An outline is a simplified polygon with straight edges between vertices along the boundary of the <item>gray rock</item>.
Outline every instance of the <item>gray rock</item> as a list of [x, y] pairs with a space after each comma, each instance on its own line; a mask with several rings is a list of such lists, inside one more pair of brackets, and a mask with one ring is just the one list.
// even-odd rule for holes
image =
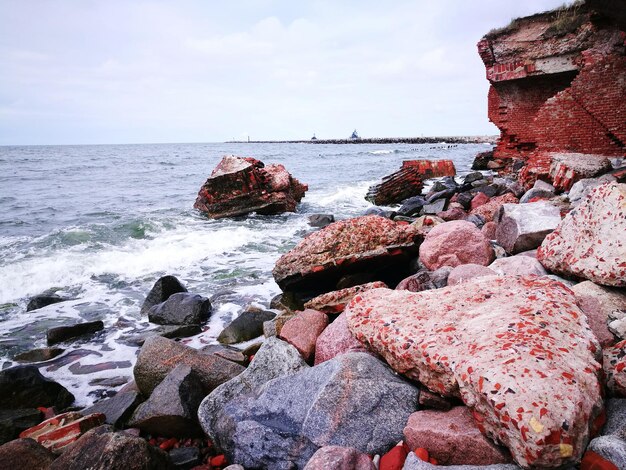
[[515, 197], [520, 198], [525, 192], [525, 190], [523, 186], [516, 180], [507, 180], [506, 183], [506, 187], [508, 191], [512, 193]]
[[520, 198], [519, 203], [527, 203], [534, 198], [538, 198], [549, 199], [554, 196], [554, 187], [551, 191], [534, 187], [528, 191]]
[[169, 456], [174, 467], [178, 470], [189, 470], [196, 466], [201, 464], [201, 458], [199, 448], [195, 447], [179, 447], [181, 448], [176, 448], [169, 451]]
[[330, 445], [353, 447], [368, 454], [383, 453], [402, 439], [403, 428], [409, 416], [418, 406], [418, 389], [395, 375], [390, 368], [367, 353], [347, 353], [309, 369], [271, 380], [252, 393], [237, 397], [221, 409], [215, 420], [216, 443], [231, 460], [250, 468], [264, 467], [276, 469], [287, 469], [304, 466], [319, 447]]
[[[494, 465], [479, 466], [473, 465], [452, 465], [443, 467], [445, 470], [520, 470], [521, 467], [513, 464], [496, 464]], [[412, 452], [410, 452], [401, 470], [438, 470], [443, 468], [440, 466], [433, 465], [420, 459]]]
[[553, 185], [549, 183], [539, 179], [537, 180], [536, 180], [533, 186], [534, 189], [537, 189], [545, 191], [552, 192], [553, 195], [556, 191]]
[[33, 297], [29, 300], [26, 311], [28, 312], [34, 310], [45, 307], [46, 306], [65, 301], [70, 299], [63, 298], [56, 294], [41, 294]]
[[203, 347], [200, 351], [203, 353], [216, 355], [222, 358], [241, 365], [246, 365], [248, 361], [247, 356], [243, 354], [243, 352], [235, 347], [216, 344], [211, 344]]
[[219, 385], [233, 378], [244, 370], [242, 366], [214, 355], [204, 354], [197, 350], [171, 340], [159, 336], [155, 336], [147, 339], [141, 349], [134, 368], [134, 375], [138, 388], [145, 396], [149, 396], [154, 389], [174, 367], [180, 364], [188, 365], [197, 373], [207, 393]]
[[471, 205], [471, 202], [474, 196], [471, 192], [467, 191], [467, 192], [458, 193], [456, 201], [457, 202], [466, 210], [470, 209]]
[[503, 204], [498, 215], [498, 226], [496, 230], [496, 238], [498, 242], [509, 254], [513, 254], [537, 248], [541, 244], [545, 237], [557, 227], [561, 221], [559, 209], [554, 205], [544, 202], [535, 202], [523, 204]]
[[477, 172], [473, 172], [466, 175], [463, 180], [463, 184], [470, 184], [476, 181], [481, 181], [484, 177], [484, 175], [479, 171], [475, 171]]
[[84, 322], [73, 325], [56, 327], [47, 330], [46, 337], [47, 335], [47, 344], [51, 345], [71, 339], [84, 335], [92, 334], [101, 330], [104, 329], [104, 325], [102, 321], [95, 321], [91, 322]]
[[465, 220], [472, 223], [478, 228], [482, 228], [485, 224], [485, 220], [482, 216], [475, 214], [470, 214], [469, 216], [465, 218]]
[[613, 436], [621, 439], [626, 440], [626, 399], [613, 398], [606, 400], [605, 407], [607, 420], [602, 430], [601, 435], [608, 436]]
[[317, 227], [322, 228], [333, 223], [335, 219], [334, 215], [330, 214], [313, 214], [308, 217], [309, 225], [313, 227]]
[[165, 378], [153, 391], [148, 400], [141, 404], [136, 410], [129, 422], [129, 427], [136, 427], [148, 433], [163, 436], [183, 437], [200, 434], [197, 418], [198, 407], [204, 396], [202, 385], [198, 376], [189, 366], [181, 364], [171, 371]]
[[32, 439], [26, 439], [17, 439], [0, 446], [0, 468], [8, 470], [18, 469], [33, 470], [47, 470], [55, 458], [54, 454], [39, 443]]
[[47, 407], [56, 406], [60, 411], [72, 404], [75, 397], [64, 387], [58, 383], [43, 376], [35, 366], [25, 365], [10, 368], [0, 371], [0, 408], [9, 409]]
[[173, 294], [165, 301], [150, 308], [148, 313], [149, 321], [157, 324], [178, 325], [195, 325], [203, 323], [208, 319], [212, 309], [210, 300], [197, 294], [193, 294], [186, 292], [182, 292]]
[[223, 344], [235, 344], [255, 338], [263, 334], [263, 323], [272, 320], [277, 316], [274, 312], [256, 309], [249, 309], [243, 312], [228, 325], [220, 334], [216, 339]]
[[233, 464], [224, 468], [224, 470], [244, 470], [246, 469], [242, 466], [238, 464]]
[[13, 359], [18, 362], [37, 362], [46, 361], [52, 359], [57, 356], [61, 354], [65, 351], [63, 348], [37, 348], [39, 349], [34, 349], [18, 354]]
[[422, 209], [422, 213], [426, 215], [434, 215], [442, 211], [444, 211], [448, 203], [447, 199], [443, 198], [442, 199], [438, 199], [434, 201], [424, 205]]
[[141, 315], [147, 314], [152, 307], [165, 301], [173, 294], [181, 292], [187, 292], [187, 290], [175, 276], [169, 275], [162, 277], [156, 281], [154, 285], [148, 294], [141, 308]]
[[277, 316], [273, 319], [269, 321], [263, 322], [263, 333], [266, 338], [279, 335], [285, 323], [292, 318], [296, 316], [296, 312], [287, 312], [285, 311]]
[[38, 409], [30, 408], [25, 409], [9, 410], [4, 410], [0, 409], [0, 444], [5, 443], [17, 438], [21, 432], [40, 423], [42, 420], [42, 414]]
[[612, 436], [601, 436], [594, 439], [589, 443], [588, 449], [596, 453], [605, 459], [611, 462], [620, 469], [626, 469], [626, 441], [615, 436], [611, 435]]
[[96, 413], [101, 413], [105, 415], [105, 423], [119, 428], [123, 426], [141, 401], [139, 393], [133, 390], [125, 392], [119, 392], [112, 397], [104, 399], [81, 411], [85, 415]]
[[219, 386], [202, 401], [198, 410], [199, 420], [204, 432], [212, 439], [216, 438], [213, 432], [216, 426], [216, 420], [218, 415], [224, 407], [234, 399], [238, 397], [252, 392], [270, 380], [297, 372], [309, 368], [295, 347], [275, 337], [266, 339], [247, 369], [231, 380]]
[[404, 216], [410, 216], [419, 215], [422, 208], [426, 202], [424, 197], [420, 196], [414, 196], [403, 201], [402, 206], [398, 209], [397, 214]]

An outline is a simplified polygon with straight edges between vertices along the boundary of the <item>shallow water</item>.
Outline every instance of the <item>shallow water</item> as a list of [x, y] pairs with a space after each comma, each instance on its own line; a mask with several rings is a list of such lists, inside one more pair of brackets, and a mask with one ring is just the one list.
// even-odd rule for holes
[[[459, 174], [467, 173], [475, 154], [490, 147], [482, 144], [449, 145], [443, 144], [333, 145], [287, 144], [223, 144], [191, 144], [0, 147], [0, 364], [8, 368], [15, 353], [45, 345], [45, 329], [82, 320], [103, 320], [106, 329], [94, 337], [65, 345], [70, 350], [79, 350], [64, 360], [65, 364], [42, 365], [41, 372], [66, 385], [77, 396], [77, 403], [84, 406], [108, 391], [90, 381], [100, 377], [130, 377], [138, 348], [127, 339], [152, 327], [138, 312], [145, 296], [160, 275], [175, 274], [191, 291], [211, 298], [215, 310], [204, 332], [188, 340], [193, 347], [213, 342], [225, 324], [252, 302], [266, 307], [279, 290], [270, 273], [276, 260], [312, 230], [306, 219], [312, 213], [333, 213], [338, 220], [361, 214], [372, 205], [363, 199], [369, 186], [400, 167], [403, 160], [425, 158], [454, 160]], [[224, 154], [256, 157], [266, 163], [282, 163], [297, 178], [310, 186], [297, 212], [274, 216], [251, 216], [228, 220], [208, 220], [192, 208], [199, 188]], [[51, 289], [73, 300], [25, 313], [28, 297]], [[85, 366], [107, 362], [116, 368], [85, 374]]]

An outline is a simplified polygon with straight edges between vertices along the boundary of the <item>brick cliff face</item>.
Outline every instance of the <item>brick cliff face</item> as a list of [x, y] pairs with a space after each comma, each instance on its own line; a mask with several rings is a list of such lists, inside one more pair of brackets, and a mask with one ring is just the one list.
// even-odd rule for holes
[[486, 35], [478, 44], [478, 51], [486, 67], [487, 77], [491, 84], [488, 100], [489, 118], [502, 132], [494, 155], [498, 158], [519, 158], [534, 161], [550, 160], [546, 156], [553, 152], [565, 152], [614, 156], [626, 156], [626, 34], [623, 20], [625, 7], [615, 2], [608, 11], [605, 4], [600, 8], [593, 0], [585, 4], [516, 20], [509, 27]]

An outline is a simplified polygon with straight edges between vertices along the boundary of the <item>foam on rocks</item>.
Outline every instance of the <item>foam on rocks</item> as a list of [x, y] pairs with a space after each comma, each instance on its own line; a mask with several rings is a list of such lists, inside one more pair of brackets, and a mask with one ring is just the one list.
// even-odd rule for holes
[[345, 310], [350, 329], [358, 340], [365, 343], [387, 361], [394, 370], [422, 383], [431, 390], [446, 396], [460, 397], [472, 410], [481, 430], [489, 437], [507, 446], [516, 462], [522, 466], [558, 466], [579, 461], [588, 442], [590, 426], [602, 410], [601, 387], [598, 377], [600, 366], [595, 357], [600, 349], [583, 313], [577, 306], [572, 292], [560, 283], [545, 277], [493, 276], [468, 281], [462, 285], [417, 293], [376, 289], [357, 295]]

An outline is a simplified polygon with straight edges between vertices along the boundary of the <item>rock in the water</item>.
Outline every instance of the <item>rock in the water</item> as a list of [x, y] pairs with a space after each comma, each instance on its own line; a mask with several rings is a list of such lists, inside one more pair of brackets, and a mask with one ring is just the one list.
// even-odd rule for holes
[[148, 313], [150, 322], [159, 324], [176, 325], [190, 325], [203, 323], [209, 318], [212, 308], [210, 300], [197, 294], [183, 292], [173, 294], [165, 301], [152, 307]]
[[376, 468], [368, 455], [364, 454], [353, 448], [337, 446], [326, 446], [319, 448], [305, 466], [303, 470], [376, 470]]
[[308, 217], [309, 225], [313, 227], [317, 227], [322, 228], [334, 222], [335, 222], [335, 217], [331, 214], [313, 214]]
[[23, 408], [25, 409], [6, 410], [0, 409], [0, 444], [16, 439], [21, 432], [40, 423], [43, 419], [43, 415], [41, 411], [37, 409]]
[[328, 317], [325, 313], [310, 309], [307, 309], [287, 321], [284, 325], [280, 333], [279, 337], [291, 344], [297, 349], [306, 361], [310, 360], [314, 357], [316, 341], [320, 335], [328, 325]]
[[73, 325], [56, 327], [48, 329], [46, 333], [47, 339], [47, 344], [51, 345], [84, 335], [92, 334], [104, 329], [104, 325], [102, 321], [93, 321], [91, 322], [86, 322], [78, 323]]
[[453, 221], [439, 224], [429, 232], [421, 246], [419, 252], [420, 261], [430, 270], [435, 270], [444, 266], [449, 266], [453, 268], [460, 265], [470, 263], [484, 265], [490, 264], [494, 258], [494, 252], [489, 242], [474, 224], [464, 221]]
[[430, 457], [434, 457], [441, 465], [487, 465], [511, 462], [511, 457], [507, 451], [497, 446], [482, 434], [473, 418], [472, 413], [466, 406], [453, 407], [450, 411], [440, 411], [424, 410], [415, 412], [410, 416], [404, 432], [406, 442], [411, 449], [424, 448], [428, 450]]
[[536, 275], [540, 276], [547, 275], [545, 268], [533, 257], [521, 255], [506, 257], [497, 259], [492, 263], [488, 267], [500, 275]]
[[568, 214], [554, 231], [546, 237], [537, 253], [538, 260], [549, 270], [563, 275], [581, 277], [602, 285], [626, 287], [626, 210], [626, 184], [610, 183], [598, 187], [592, 191], [586, 200]]
[[150, 445], [145, 439], [117, 432], [103, 432], [98, 428], [87, 433], [50, 466], [48, 470], [168, 470], [173, 469], [171, 462], [167, 454], [155, 446]]
[[138, 387], [145, 396], [149, 396], [157, 385], [165, 378], [170, 371], [180, 364], [188, 365], [197, 373], [207, 393], [217, 386], [231, 379], [243, 371], [243, 367], [235, 363], [214, 355], [209, 355], [174, 341], [156, 335], [147, 339], [141, 349], [134, 368], [134, 376]]
[[34, 439], [46, 448], [56, 454], [61, 454], [66, 450], [83, 435], [90, 430], [99, 426], [104, 423], [105, 416], [101, 414], [92, 414], [83, 416], [81, 413], [72, 412], [68, 412], [46, 420], [39, 424], [20, 433], [20, 438], [27, 438]]
[[571, 188], [573, 184], [581, 179], [593, 177], [611, 170], [612, 166], [608, 158], [597, 155], [576, 153], [550, 153], [552, 163], [551, 163], [549, 175], [553, 182], [553, 186], [557, 189], [567, 191]]
[[41, 294], [33, 297], [28, 301], [26, 312], [30, 311], [45, 307], [46, 306], [65, 301], [69, 299], [63, 298], [56, 294]]
[[54, 460], [55, 456], [47, 449], [32, 439], [17, 439], [0, 446], [0, 468], [8, 470], [16, 469], [35, 470], [47, 470]]
[[347, 274], [366, 271], [374, 273], [377, 279], [394, 285], [407, 274], [410, 260], [418, 250], [422, 237], [418, 228], [412, 225], [400, 224], [378, 216], [365, 216], [336, 222], [309, 235], [294, 248], [279, 259], [273, 270], [274, 279], [282, 289], [294, 289], [311, 291], [315, 295], [335, 290], [334, 286], [341, 277]]
[[43, 376], [35, 366], [17, 366], [0, 371], [0, 408], [9, 409], [47, 407], [55, 407], [59, 409], [64, 409], [73, 403], [74, 397], [67, 389], [58, 383]]
[[597, 285], [590, 281], [586, 281], [576, 284], [571, 288], [575, 295], [579, 306], [587, 316], [590, 325], [602, 347], [610, 346], [616, 342], [615, 338], [611, 332], [611, 322], [615, 315], [622, 314], [626, 317], [626, 294], [617, 290]]
[[34, 349], [18, 354], [13, 359], [18, 362], [37, 362], [46, 361], [52, 359], [57, 356], [61, 354], [65, 351], [63, 348], [42, 348]]
[[169, 275], [162, 277], [156, 281], [154, 285], [148, 294], [141, 308], [141, 315], [147, 314], [152, 307], [166, 301], [172, 294], [183, 292], [187, 292], [187, 290], [175, 276]]
[[[403, 470], [441, 470], [440, 466], [431, 464], [422, 460], [413, 452], [409, 453], [402, 469]], [[444, 466], [445, 470], [520, 470], [519, 466], [512, 464], [494, 464], [496, 465], [477, 466], [473, 465], [469, 466], [465, 465], [456, 465]]]
[[323, 331], [317, 339], [315, 349], [315, 365], [329, 360], [341, 354], [352, 352], [368, 352], [367, 348], [353, 336], [349, 329], [345, 315], [342, 313]]
[[200, 434], [200, 429], [197, 418], [198, 407], [204, 396], [202, 385], [198, 377], [189, 366], [181, 364], [172, 370], [154, 390], [148, 399], [138, 407], [129, 422], [129, 426], [138, 428], [150, 434], [161, 436], [186, 437]]
[[105, 415], [105, 423], [120, 428], [125, 424], [141, 401], [141, 397], [137, 391], [131, 390], [127, 391], [121, 391], [117, 393], [112, 397], [104, 399], [81, 411], [85, 414], [99, 413]]
[[219, 335], [217, 339], [221, 344], [235, 344], [255, 338], [263, 334], [263, 323], [272, 320], [277, 316], [274, 312], [253, 308], [249, 308], [244, 311], [227, 326]]
[[492, 222], [499, 212], [500, 209], [503, 204], [514, 204], [518, 203], [518, 199], [511, 193], [507, 193], [502, 195], [491, 198], [490, 200], [476, 208], [471, 210], [471, 215], [477, 215], [483, 218], [487, 222]]
[[216, 445], [224, 451], [231, 461], [237, 462], [248, 468], [290, 469], [294, 467], [302, 468], [319, 448], [329, 445], [351, 447], [368, 454], [382, 453], [402, 439], [402, 430], [410, 414], [417, 409], [418, 389], [399, 378], [384, 364], [370, 355], [362, 353], [348, 353], [311, 368], [267, 382], [252, 393], [237, 397], [217, 412], [213, 432], [216, 436]]
[[488, 267], [470, 263], [457, 266], [450, 273], [448, 277], [448, 286], [451, 286], [463, 283], [469, 280], [481, 277], [497, 275], [495, 271]]
[[523, 204], [505, 204], [501, 206], [497, 221], [496, 238], [499, 244], [510, 254], [514, 254], [536, 248], [540, 245], [546, 236], [556, 228], [561, 221], [559, 209], [550, 203], [542, 202]]
[[226, 408], [232, 400], [235, 400], [244, 395], [249, 394], [270, 380], [297, 372], [309, 367], [304, 361], [298, 351], [292, 345], [272, 336], [265, 341], [248, 367], [238, 376], [219, 386], [204, 399], [200, 405], [198, 412], [199, 421], [204, 431], [213, 441], [217, 438], [214, 431], [218, 425], [218, 416], [222, 409]]
[[602, 408], [598, 375], [600, 366], [595, 359], [599, 346], [570, 290], [547, 277], [490, 276], [469, 281], [461, 285], [417, 293], [377, 289], [357, 295], [345, 309], [349, 326], [355, 337], [383, 356], [395, 370], [419, 381], [433, 391], [449, 396], [460, 396], [472, 410], [483, 432], [509, 448], [515, 460], [522, 466], [556, 466], [579, 461], [589, 438], [589, 427]]
[[326, 293], [316, 297], [305, 303], [304, 307], [307, 309], [311, 309], [330, 314], [338, 313], [342, 312], [348, 302], [358, 293], [367, 290], [383, 287], [388, 287], [385, 283], [378, 281], [370, 283], [364, 284]]
[[301, 183], [288, 172], [283, 165], [273, 164], [265, 166], [263, 162], [252, 158], [244, 158], [231, 155], [223, 158], [213, 171], [200, 190], [194, 206], [209, 217], [214, 219], [244, 215], [254, 212], [265, 215], [287, 212], [295, 212], [296, 207], [308, 189], [307, 185]]

